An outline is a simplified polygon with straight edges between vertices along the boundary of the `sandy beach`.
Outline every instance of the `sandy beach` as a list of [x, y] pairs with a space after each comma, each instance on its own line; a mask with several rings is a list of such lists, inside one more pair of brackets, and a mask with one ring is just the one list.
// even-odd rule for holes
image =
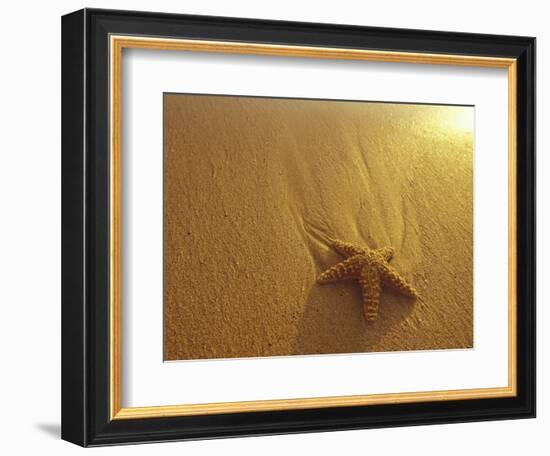
[[[473, 108], [444, 106], [166, 94], [164, 100], [164, 335], [165, 360], [172, 360], [464, 348], [473, 347]], [[320, 273], [343, 259], [330, 245], [330, 237], [372, 248], [391, 246], [396, 250], [390, 264], [419, 291], [418, 300], [383, 290], [377, 320], [369, 323], [364, 319], [360, 288], [355, 280], [320, 286], [315, 279]]]

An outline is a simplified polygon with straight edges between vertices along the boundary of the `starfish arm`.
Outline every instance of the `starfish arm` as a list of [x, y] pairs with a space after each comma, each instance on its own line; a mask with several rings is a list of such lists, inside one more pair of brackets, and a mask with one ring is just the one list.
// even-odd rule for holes
[[338, 252], [345, 257], [351, 257], [357, 255], [366, 253], [366, 249], [353, 245], [354, 244], [332, 239], [331, 242], [332, 247]]
[[380, 292], [380, 274], [376, 266], [369, 264], [364, 267], [358, 280], [362, 290], [363, 302], [363, 307], [365, 318], [368, 322], [374, 321], [377, 317], [378, 311]]
[[358, 277], [364, 264], [363, 259], [361, 255], [355, 255], [335, 265], [324, 272], [317, 278], [317, 283], [325, 283], [354, 278]]
[[392, 258], [394, 254], [394, 249], [391, 247], [382, 247], [384, 248], [376, 249], [375, 252], [379, 254], [383, 257], [385, 261], [390, 261]]
[[385, 263], [379, 263], [378, 267], [383, 285], [403, 294], [413, 297], [418, 297], [418, 294], [415, 288], [411, 285], [392, 268], [389, 264]]

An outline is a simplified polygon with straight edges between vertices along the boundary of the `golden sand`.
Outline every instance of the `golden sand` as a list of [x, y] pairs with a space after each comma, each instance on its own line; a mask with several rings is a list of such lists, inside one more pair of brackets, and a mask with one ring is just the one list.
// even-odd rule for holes
[[[166, 360], [460, 348], [473, 347], [472, 259], [473, 199], [473, 108], [420, 105], [184, 95], [165, 95], [164, 246], [165, 356]], [[368, 323], [364, 317], [361, 290], [356, 281], [342, 281], [329, 286], [316, 283], [316, 276], [343, 259], [330, 245], [331, 237], [374, 249], [390, 246], [395, 250], [391, 265], [419, 292], [419, 301], [383, 290], [380, 296], [377, 320]]]

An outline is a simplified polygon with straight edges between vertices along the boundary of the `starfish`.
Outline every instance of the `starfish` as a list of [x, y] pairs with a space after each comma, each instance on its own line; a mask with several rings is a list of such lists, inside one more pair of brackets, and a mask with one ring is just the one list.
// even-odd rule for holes
[[393, 248], [389, 247], [374, 249], [365, 248], [341, 241], [331, 239], [331, 244], [334, 249], [347, 259], [333, 266], [321, 274], [317, 279], [317, 283], [324, 284], [349, 279], [357, 279], [362, 290], [364, 315], [368, 322], [374, 321], [377, 317], [381, 287], [383, 286], [411, 297], [418, 297], [417, 291], [388, 264], [394, 253]]

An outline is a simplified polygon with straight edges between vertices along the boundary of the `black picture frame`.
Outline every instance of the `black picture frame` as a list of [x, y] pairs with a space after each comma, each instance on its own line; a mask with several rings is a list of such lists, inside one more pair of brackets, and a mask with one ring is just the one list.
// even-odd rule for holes
[[[94, 446], [130, 443], [372, 428], [535, 417], [535, 66], [535, 39], [528, 37], [487, 35], [229, 18], [91, 9], [84, 9], [62, 17], [62, 438], [81, 446]], [[257, 412], [118, 420], [110, 420], [109, 281], [109, 57], [108, 39], [111, 34], [234, 41], [342, 48], [517, 58], [517, 395], [513, 397]]]

